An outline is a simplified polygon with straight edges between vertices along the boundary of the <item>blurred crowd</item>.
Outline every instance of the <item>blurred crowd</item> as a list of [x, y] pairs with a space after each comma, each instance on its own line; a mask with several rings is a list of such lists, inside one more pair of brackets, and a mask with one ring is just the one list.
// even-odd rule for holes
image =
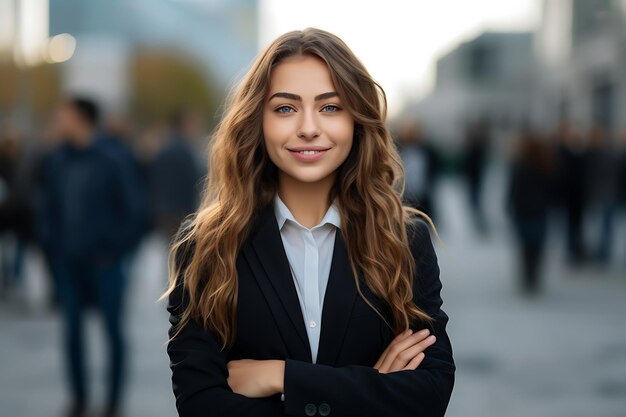
[[[595, 124], [587, 131], [576, 129], [570, 121], [564, 120], [551, 132], [542, 132], [536, 129], [522, 128], [509, 144], [508, 173], [505, 207], [515, 239], [518, 244], [520, 289], [527, 295], [535, 295], [540, 291], [542, 259], [545, 255], [549, 231], [554, 230], [562, 232], [566, 250], [565, 261], [572, 267], [587, 265], [607, 267], [614, 258], [626, 262], [626, 253], [615, 253], [618, 240], [624, 236], [619, 233], [621, 223], [626, 216], [626, 131], [614, 138], [599, 124]], [[485, 208], [485, 177], [494, 149], [493, 132], [487, 119], [480, 119], [467, 124], [461, 155], [453, 165], [446, 161], [450, 158], [437, 149], [433, 140], [424, 134], [424, 130], [416, 121], [404, 120], [395, 131], [406, 177], [405, 194], [406, 202], [423, 211], [437, 222], [437, 207], [433, 203], [439, 177], [444, 174], [459, 174], [464, 178], [467, 195], [467, 206], [476, 231], [481, 236], [488, 235], [490, 221]]]
[[33, 246], [43, 254], [50, 279], [49, 305], [59, 308], [64, 325], [64, 347], [67, 375], [72, 399], [67, 416], [85, 416], [89, 399], [89, 381], [84, 350], [84, 318], [87, 310], [96, 309], [100, 314], [108, 340], [109, 356], [108, 389], [103, 416], [118, 416], [122, 397], [126, 364], [126, 337], [124, 331], [124, 298], [130, 260], [145, 235], [156, 233], [169, 240], [184, 217], [195, 210], [205, 170], [193, 143], [203, 130], [202, 118], [191, 110], [181, 109], [173, 112], [169, 125], [148, 128], [139, 139], [134, 139], [131, 126], [121, 117], [102, 117], [98, 104], [88, 98], [70, 97], [60, 104], [46, 130], [37, 138], [23, 138], [14, 126], [4, 125], [0, 138], [0, 239], [1, 295], [6, 298], [19, 288], [23, 277], [26, 249]]
[[614, 248], [617, 240], [621, 217], [626, 213], [626, 131], [613, 139], [600, 124], [594, 124], [588, 131], [576, 130], [571, 122], [563, 120], [554, 132], [544, 134], [527, 129], [516, 139], [512, 160], [508, 207], [519, 243], [523, 268], [522, 273], [524, 288], [531, 292], [537, 291], [539, 283], [539, 269], [547, 238], [548, 223], [555, 211], [564, 222], [563, 226], [567, 261], [572, 267], [589, 263], [606, 268], [615, 256], [622, 260], [626, 259], [626, 253], [616, 254]]

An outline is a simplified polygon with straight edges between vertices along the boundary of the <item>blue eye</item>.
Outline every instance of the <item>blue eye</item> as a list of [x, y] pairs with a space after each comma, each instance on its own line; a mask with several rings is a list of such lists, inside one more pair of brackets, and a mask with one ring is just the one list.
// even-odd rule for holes
[[287, 106], [282, 106], [278, 108], [274, 111], [281, 113], [288, 113], [294, 110], [291, 107]]
[[339, 109], [337, 106], [333, 105], [327, 105], [322, 108], [323, 113], [324, 112], [331, 112], [338, 111]]

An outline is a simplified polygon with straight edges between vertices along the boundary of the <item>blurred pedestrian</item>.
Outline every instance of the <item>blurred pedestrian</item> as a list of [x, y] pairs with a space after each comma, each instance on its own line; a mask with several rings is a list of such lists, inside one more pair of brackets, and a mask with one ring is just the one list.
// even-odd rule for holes
[[[147, 232], [149, 226], [147, 192], [148, 194], [147, 186], [143, 181], [140, 161], [131, 146], [131, 130], [125, 118], [118, 116], [109, 118], [103, 129], [102, 134], [99, 134], [95, 144], [117, 161], [119, 166], [122, 171], [121, 175], [125, 180], [127, 187], [131, 192], [127, 193], [133, 198], [132, 205], [137, 216], [137, 218], [133, 225], [136, 228], [128, 233], [129, 239], [128, 244], [130, 255], [135, 251], [141, 240]], [[129, 258], [126, 262], [130, 262]]]
[[53, 114], [37, 135], [30, 157], [30, 167], [31, 189], [28, 193], [33, 206], [34, 218], [33, 226], [35, 243], [41, 251], [48, 272], [47, 276], [49, 283], [48, 304], [50, 308], [55, 308], [59, 305], [58, 284], [52, 266], [52, 254], [50, 250], [54, 248], [55, 240], [47, 212], [48, 203], [47, 199], [49, 195], [46, 175], [51, 170], [50, 166], [63, 142], [58, 132]]
[[483, 119], [470, 123], [467, 127], [464, 140], [463, 167], [467, 182], [470, 211], [476, 228], [481, 235], [485, 235], [488, 231], [488, 227], [482, 203], [483, 187], [485, 173], [487, 166], [491, 137], [490, 129], [487, 120]]
[[23, 151], [23, 143], [24, 139], [14, 125], [6, 124], [0, 132], [0, 295], [4, 297], [15, 290], [20, 281], [25, 248], [25, 237], [29, 223], [23, 196], [19, 187], [19, 177]]
[[557, 176], [559, 195], [559, 204], [565, 212], [566, 226], [567, 259], [570, 264], [579, 266], [587, 257], [584, 235], [583, 224], [584, 212], [586, 203], [585, 186], [587, 165], [586, 161], [585, 144], [582, 137], [576, 133], [567, 121], [562, 121], [557, 129], [556, 138], [558, 153], [558, 169]]
[[586, 198], [588, 202], [590, 211], [595, 215], [594, 222], [597, 232], [591, 255], [594, 261], [603, 266], [610, 262], [613, 243], [614, 217], [617, 203], [618, 185], [618, 154], [611, 144], [603, 127], [597, 124], [590, 129], [588, 137], [588, 144], [586, 158]]
[[424, 135], [422, 126], [418, 122], [411, 120], [404, 120], [401, 125], [397, 136], [398, 142], [398, 148], [405, 172], [405, 182], [404, 199], [407, 204], [428, 214], [431, 218], [436, 219], [433, 201], [433, 195], [439, 169], [437, 154], [432, 146], [427, 140]]
[[156, 155], [150, 166], [149, 180], [149, 194], [152, 220], [156, 230], [169, 239], [175, 233], [183, 219], [190, 213], [194, 212], [199, 202], [201, 180], [205, 172], [192, 145], [202, 128], [201, 120], [198, 115], [187, 109], [180, 109], [174, 113], [171, 119], [171, 130], [169, 139]]
[[517, 141], [517, 146], [511, 166], [508, 206], [519, 248], [521, 287], [525, 294], [534, 295], [540, 290], [540, 271], [547, 235], [548, 216], [552, 201], [553, 185], [551, 181], [555, 165], [553, 156], [544, 139], [531, 131], [525, 130]]
[[132, 246], [139, 214], [125, 170], [116, 157], [97, 144], [99, 111], [95, 102], [84, 98], [70, 98], [61, 104], [56, 116], [57, 131], [65, 141], [49, 158], [44, 176], [45, 204], [42, 219], [47, 232], [43, 237], [43, 242], [50, 259], [52, 271], [58, 284], [59, 297], [64, 321], [64, 346], [67, 372], [71, 390], [72, 402], [68, 410], [68, 416], [82, 416], [86, 413], [89, 397], [87, 364], [84, 349], [84, 320], [86, 309], [95, 306], [102, 318], [109, 350], [108, 390], [104, 410], [104, 416], [117, 416], [121, 403], [126, 361], [126, 340], [123, 327], [124, 307], [123, 297], [127, 279], [122, 263], [124, 256]]
[[[617, 174], [616, 172], [617, 180], [617, 203], [618, 219], [622, 219], [622, 226], [626, 227], [626, 207], [626, 129], [620, 132], [618, 136], [617, 143], [616, 157], [617, 161]], [[626, 243], [626, 233], [619, 233], [618, 236], [622, 239], [622, 243]], [[622, 254], [623, 261], [626, 262], [626, 252]]]

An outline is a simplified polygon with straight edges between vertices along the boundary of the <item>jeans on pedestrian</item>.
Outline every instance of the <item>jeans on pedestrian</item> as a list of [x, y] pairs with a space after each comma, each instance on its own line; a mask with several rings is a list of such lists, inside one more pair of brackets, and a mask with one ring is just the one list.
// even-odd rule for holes
[[109, 360], [108, 387], [107, 401], [111, 404], [119, 403], [123, 381], [126, 358], [125, 339], [123, 327], [123, 294], [126, 280], [121, 260], [100, 264], [78, 260], [60, 259], [53, 259], [53, 271], [58, 282], [59, 299], [64, 319], [64, 341], [66, 368], [74, 401], [86, 402], [89, 395], [86, 362], [85, 358], [84, 319], [86, 311], [92, 306], [96, 308], [101, 316], [108, 341]]

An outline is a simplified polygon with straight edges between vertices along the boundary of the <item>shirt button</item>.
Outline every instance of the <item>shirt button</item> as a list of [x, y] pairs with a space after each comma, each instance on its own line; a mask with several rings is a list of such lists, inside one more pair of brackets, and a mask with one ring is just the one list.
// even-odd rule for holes
[[323, 403], [319, 405], [319, 414], [322, 416], [327, 416], [329, 415], [331, 410], [330, 405], [326, 403]]
[[308, 416], [313, 416], [316, 414], [317, 410], [316, 406], [314, 404], [310, 403], [307, 403], [305, 407], [305, 414]]
[[315, 328], [317, 324], [315, 321], [311, 321], [310, 320], [309, 325], [311, 328]]

